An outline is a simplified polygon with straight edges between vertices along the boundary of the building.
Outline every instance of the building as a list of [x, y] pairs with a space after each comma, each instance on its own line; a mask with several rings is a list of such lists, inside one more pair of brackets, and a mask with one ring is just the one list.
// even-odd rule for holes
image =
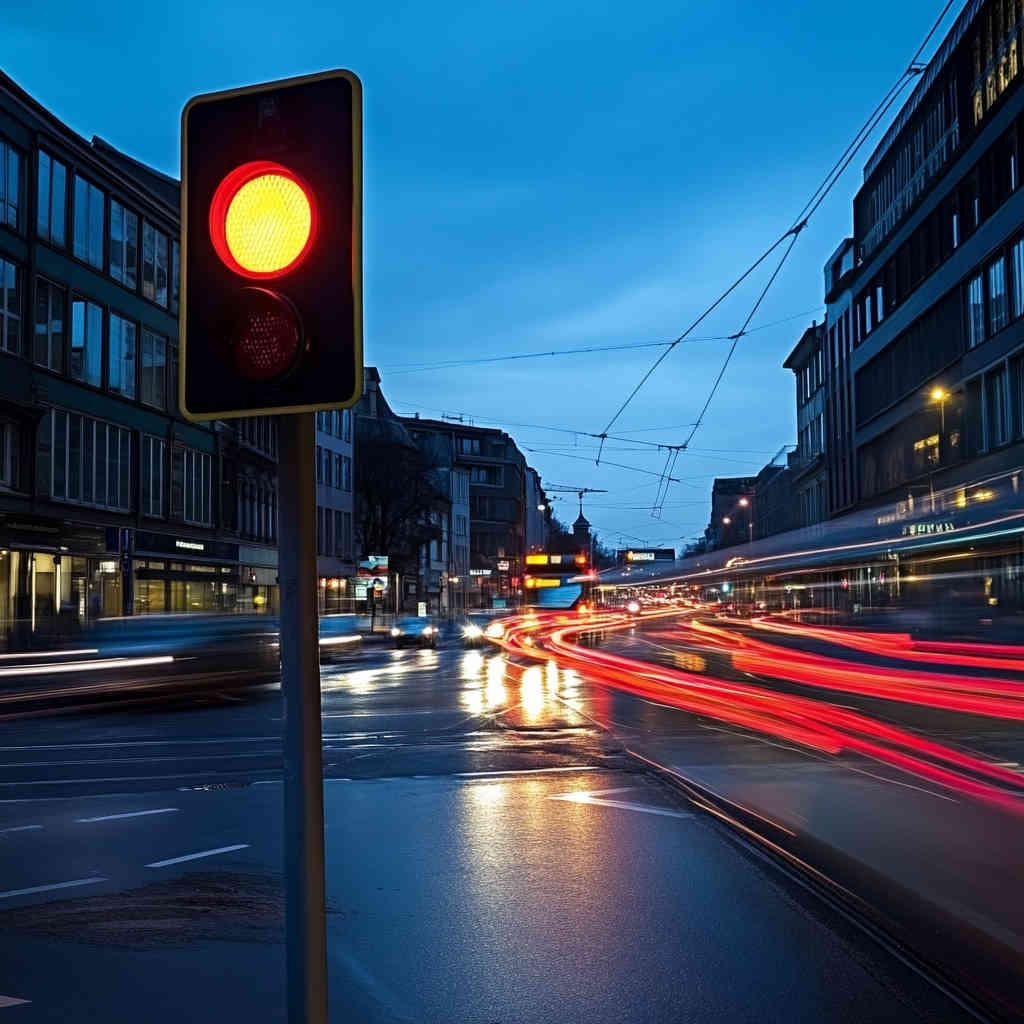
[[179, 247], [178, 182], [133, 160], [100, 140], [80, 137], [7, 77], [0, 74], [0, 641], [23, 646], [44, 635], [67, 634], [100, 617], [163, 612], [273, 610], [277, 605], [276, 427], [265, 419], [246, 425], [186, 423], [177, 412], [177, 370]]
[[[849, 383], [852, 430], [850, 494], [834, 496], [833, 512], [896, 501], [912, 507], [942, 488], [958, 488], [1020, 465], [1024, 445], [1024, 191], [1020, 188], [1024, 133], [1019, 5], [1002, 0], [968, 2], [865, 167], [863, 184], [853, 202], [855, 268], [845, 267], [830, 292], [849, 357], [838, 381]], [[841, 406], [829, 426], [834, 435], [847, 429]], [[852, 296], [848, 309], [839, 310], [839, 292]]]
[[527, 466], [525, 480], [526, 489], [525, 502], [526, 528], [526, 551], [542, 551], [546, 549], [548, 539], [550, 516], [548, 512], [548, 500], [543, 488], [539, 473], [531, 467]]
[[711, 519], [705, 531], [706, 550], [715, 550], [750, 541], [753, 533], [753, 524], [756, 477], [736, 477], [732, 478], [716, 478], [713, 483], [712, 496]]
[[825, 351], [826, 329], [815, 322], [803, 334], [783, 365], [792, 370], [796, 379], [797, 447], [788, 462], [797, 510], [795, 526], [807, 526], [828, 518], [827, 467], [825, 456], [826, 420]]
[[753, 511], [753, 539], [757, 540], [793, 529], [798, 526], [799, 505], [795, 496], [794, 479], [796, 472], [793, 449], [789, 446], [784, 446], [756, 477], [751, 507]]
[[539, 480], [510, 436], [498, 428], [480, 427], [459, 421], [431, 420], [414, 416], [403, 421], [414, 437], [431, 433], [449, 438], [454, 447], [455, 464], [469, 474], [470, 607], [483, 607], [513, 603], [519, 600], [528, 536], [545, 539], [547, 518]]
[[353, 546], [353, 410], [318, 411], [316, 418], [317, 535], [317, 567], [319, 587], [319, 605], [321, 614], [332, 614], [353, 610], [356, 569]]

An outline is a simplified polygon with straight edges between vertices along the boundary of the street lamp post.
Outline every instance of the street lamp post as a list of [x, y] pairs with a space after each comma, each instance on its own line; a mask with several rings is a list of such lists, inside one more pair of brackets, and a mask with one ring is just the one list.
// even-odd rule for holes
[[[950, 396], [949, 391], [937, 385], [930, 393], [930, 400], [939, 404], [940, 414], [940, 423], [939, 442], [937, 448], [937, 462], [941, 465], [944, 444], [945, 430], [945, 404]], [[929, 485], [932, 513], [935, 514], [935, 501], [933, 481], [934, 467], [929, 470]]]

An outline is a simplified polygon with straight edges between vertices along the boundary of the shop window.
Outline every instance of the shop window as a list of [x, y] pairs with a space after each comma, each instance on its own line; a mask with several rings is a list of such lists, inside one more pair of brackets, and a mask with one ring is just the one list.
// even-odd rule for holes
[[10, 261], [0, 258], [0, 349], [18, 355], [22, 353], [21, 326], [21, 286], [22, 274], [20, 268]]
[[66, 237], [66, 203], [67, 169], [65, 165], [40, 149], [38, 157], [37, 235], [55, 245], [64, 246]]

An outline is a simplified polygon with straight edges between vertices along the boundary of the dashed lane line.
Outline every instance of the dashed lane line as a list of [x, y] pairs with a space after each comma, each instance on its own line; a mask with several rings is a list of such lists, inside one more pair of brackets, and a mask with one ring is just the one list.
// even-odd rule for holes
[[547, 799], [579, 804], [607, 807], [630, 810], [638, 812], [681, 819], [692, 819], [696, 816], [690, 812], [685, 812], [627, 801], [606, 799], [587, 792], [576, 792], [564, 794], [550, 795]]
[[41, 830], [44, 826], [35, 824], [19, 826], [0, 829], [0, 834], [26, 831], [33, 830]]
[[5, 996], [0, 995], [0, 1008], [4, 1008], [19, 1005], [23, 1005], [31, 1002], [29, 1000]]
[[76, 819], [77, 823], [87, 823], [130, 818], [174, 812], [178, 811], [178, 808], [171, 807], [165, 808], [120, 813], [86, 818]]
[[150, 868], [158, 868], [235, 851], [247, 848], [250, 844], [239, 844], [207, 850], [150, 863], [144, 866]]
[[91, 877], [80, 879], [8, 891], [0, 893], [0, 899], [49, 891], [88, 885], [106, 881], [105, 877]]

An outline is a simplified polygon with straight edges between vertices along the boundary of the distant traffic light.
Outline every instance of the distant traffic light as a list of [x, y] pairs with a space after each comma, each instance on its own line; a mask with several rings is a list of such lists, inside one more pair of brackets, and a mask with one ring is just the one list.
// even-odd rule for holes
[[361, 206], [361, 83], [348, 71], [334, 71], [192, 98], [182, 114], [182, 244], [180, 331], [180, 405], [184, 416], [197, 420], [346, 407], [358, 400], [362, 381]]

